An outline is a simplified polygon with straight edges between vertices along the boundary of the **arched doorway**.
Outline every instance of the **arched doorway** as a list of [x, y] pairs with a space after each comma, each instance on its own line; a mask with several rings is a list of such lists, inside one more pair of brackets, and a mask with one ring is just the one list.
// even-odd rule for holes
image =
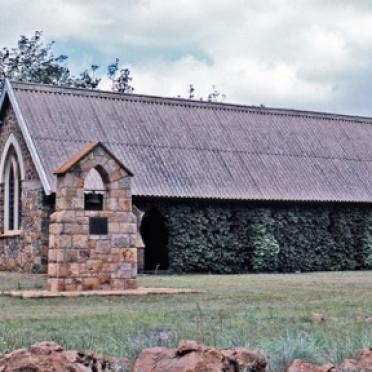
[[143, 217], [140, 228], [140, 232], [145, 245], [144, 270], [153, 270], [157, 269], [162, 270], [167, 270], [169, 265], [168, 248], [168, 230], [165, 224], [164, 219], [160, 212], [156, 208], [152, 208], [147, 211]]

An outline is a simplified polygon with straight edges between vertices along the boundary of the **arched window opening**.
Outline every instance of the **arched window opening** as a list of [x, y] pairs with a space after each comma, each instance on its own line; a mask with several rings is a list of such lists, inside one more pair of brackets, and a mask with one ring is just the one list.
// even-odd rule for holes
[[145, 253], [144, 262], [145, 270], [149, 271], [156, 270], [167, 270], [169, 266], [168, 247], [168, 231], [163, 217], [159, 211], [155, 208], [152, 208], [146, 212], [141, 222], [140, 231], [145, 247]]
[[14, 170], [13, 166], [11, 166], [9, 172], [9, 181], [8, 179], [9, 185], [9, 201], [8, 205], [9, 209], [9, 227], [8, 225], [9, 230], [13, 230], [14, 228], [14, 215], [15, 199], [14, 201], [15, 196], [15, 192], [14, 175]]
[[4, 232], [18, 230], [20, 229], [21, 217], [21, 186], [20, 173], [18, 163], [14, 155], [11, 155], [7, 160], [5, 167], [4, 182]]
[[105, 193], [105, 188], [103, 180], [100, 173], [94, 168], [92, 168], [87, 175], [84, 181], [84, 192], [85, 210], [103, 210], [104, 197]]

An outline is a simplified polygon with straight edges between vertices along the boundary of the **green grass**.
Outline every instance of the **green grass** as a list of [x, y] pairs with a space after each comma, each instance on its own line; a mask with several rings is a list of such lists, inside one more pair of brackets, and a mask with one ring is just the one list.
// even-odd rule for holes
[[[342, 272], [334, 273], [252, 275], [195, 275], [173, 276], [143, 276], [138, 279], [141, 286], [201, 288], [208, 291], [202, 294], [156, 295], [117, 297], [61, 298], [47, 299], [23, 299], [0, 297], [0, 351], [25, 346], [41, 340], [55, 340], [66, 348], [131, 357], [144, 347], [158, 345], [174, 346], [182, 338], [198, 339], [210, 345], [229, 347], [237, 345], [257, 348], [268, 358], [271, 370], [280, 370], [287, 361], [298, 357], [320, 362], [328, 361], [337, 362], [351, 355], [355, 349], [372, 345], [372, 324], [360, 319], [372, 315], [372, 272]], [[45, 277], [1, 273], [0, 278], [0, 290], [41, 287], [45, 281]], [[321, 324], [312, 324], [309, 318], [315, 312], [325, 313], [331, 317], [331, 321]]]

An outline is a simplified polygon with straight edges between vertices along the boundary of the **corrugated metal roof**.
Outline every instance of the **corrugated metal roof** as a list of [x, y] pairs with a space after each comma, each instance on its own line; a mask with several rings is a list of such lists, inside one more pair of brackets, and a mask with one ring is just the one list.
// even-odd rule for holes
[[53, 171], [89, 141], [102, 141], [122, 163], [133, 171], [133, 194], [140, 196], [182, 197], [260, 200], [342, 201], [359, 202], [372, 202], [372, 119], [360, 117], [299, 111], [192, 101], [181, 99], [119, 94], [108, 92], [72, 89], [21, 83], [12, 83], [14, 94], [51, 186], [55, 189], [55, 178]]

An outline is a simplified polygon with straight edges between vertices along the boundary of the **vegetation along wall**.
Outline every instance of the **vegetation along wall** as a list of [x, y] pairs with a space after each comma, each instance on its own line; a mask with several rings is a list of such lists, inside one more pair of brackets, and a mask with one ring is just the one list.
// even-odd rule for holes
[[284, 272], [330, 270], [351, 270], [372, 268], [372, 206], [343, 204], [283, 204], [231, 203], [181, 202], [158, 200], [136, 201], [137, 205], [145, 211], [155, 207], [163, 216], [168, 232], [169, 269], [178, 272], [212, 272], [216, 273], [261, 272]]

